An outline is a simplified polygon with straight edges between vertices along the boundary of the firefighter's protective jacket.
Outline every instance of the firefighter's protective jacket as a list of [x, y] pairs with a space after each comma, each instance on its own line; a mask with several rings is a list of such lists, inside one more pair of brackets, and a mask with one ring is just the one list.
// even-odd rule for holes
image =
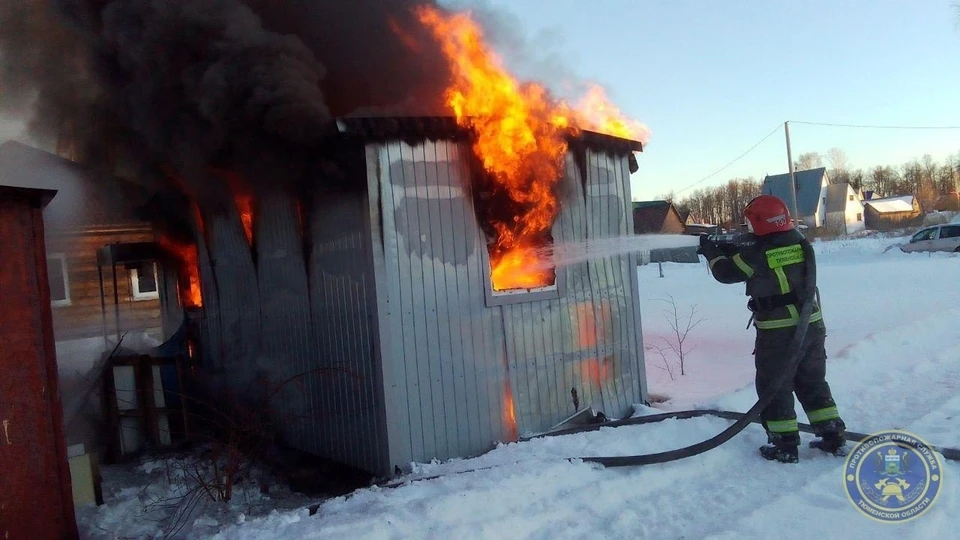
[[[754, 313], [756, 327], [760, 330], [786, 328], [798, 325], [802, 298], [807, 298], [807, 292], [816, 287], [816, 283], [809, 283], [805, 271], [806, 251], [812, 257], [812, 250], [803, 248], [805, 243], [809, 248], [809, 243], [796, 229], [762, 236], [751, 236], [750, 240], [739, 245], [735, 254], [727, 255], [714, 245], [703, 246], [702, 250], [709, 263], [714, 278], [723, 283], [746, 282], [746, 293], [750, 298], [748, 306]], [[815, 299], [815, 305], [810, 319], [811, 323], [823, 320], [819, 302]]]

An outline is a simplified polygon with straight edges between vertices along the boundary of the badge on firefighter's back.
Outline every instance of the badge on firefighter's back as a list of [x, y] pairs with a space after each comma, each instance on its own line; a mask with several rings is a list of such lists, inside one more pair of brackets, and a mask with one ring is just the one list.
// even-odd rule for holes
[[887, 523], [899, 523], [915, 519], [929, 510], [935, 502], [941, 490], [944, 470], [940, 458], [930, 446], [911, 433], [895, 430], [873, 434], [853, 448], [847, 457], [844, 469], [844, 481], [846, 493], [857, 509], [873, 519]]

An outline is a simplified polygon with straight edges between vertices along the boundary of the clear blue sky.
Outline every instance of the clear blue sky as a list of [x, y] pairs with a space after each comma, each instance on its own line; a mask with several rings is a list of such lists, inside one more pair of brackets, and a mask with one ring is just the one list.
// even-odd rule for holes
[[[510, 14], [512, 25], [527, 37], [526, 53], [504, 45], [497, 51], [520, 71], [546, 78], [553, 87], [571, 74], [601, 83], [622, 110], [651, 127], [652, 135], [632, 183], [634, 200], [689, 186], [736, 158], [785, 120], [851, 124], [960, 126], [960, 32], [953, 0], [887, 0], [795, 1], [739, 0], [732, 2], [669, 0], [459, 0], [458, 4], [489, 5]], [[960, 150], [960, 130], [925, 131], [851, 129], [790, 124], [793, 155], [837, 147], [845, 151], [853, 168], [900, 164], [928, 153], [939, 160]], [[713, 186], [733, 177], [758, 177], [787, 171], [783, 128], [738, 163], [697, 187]], [[538, 65], [518, 60], [532, 53], [547, 58]]]

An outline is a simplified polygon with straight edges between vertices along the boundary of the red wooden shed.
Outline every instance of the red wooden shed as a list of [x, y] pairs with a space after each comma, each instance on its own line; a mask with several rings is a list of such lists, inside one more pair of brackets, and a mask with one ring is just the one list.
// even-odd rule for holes
[[78, 537], [65, 444], [52, 323], [50, 295], [46, 262], [42, 209], [55, 196], [53, 191], [0, 186], [0, 539], [40, 538], [70, 539]]

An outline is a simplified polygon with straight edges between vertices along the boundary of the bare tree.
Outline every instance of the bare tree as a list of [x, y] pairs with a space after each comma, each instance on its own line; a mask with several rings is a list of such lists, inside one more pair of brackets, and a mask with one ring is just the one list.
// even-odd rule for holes
[[753, 197], [760, 194], [761, 188], [760, 182], [753, 178], [730, 179], [726, 184], [710, 188], [699, 189], [680, 201], [673, 201], [678, 208], [689, 209], [701, 222], [724, 226], [734, 226], [740, 223], [742, 210]]
[[666, 201], [671, 203], [675, 201], [676, 197], [674, 190], [670, 190], [669, 192], [663, 194], [659, 194], [655, 196], [654, 200], [659, 200]]
[[796, 170], [806, 170], [818, 168], [823, 166], [823, 160], [821, 155], [817, 152], [808, 152], [799, 155], [794, 165]]
[[686, 343], [690, 332], [704, 320], [703, 318], [697, 318], [697, 305], [691, 306], [689, 315], [684, 317], [680, 315], [675, 299], [670, 294], [664, 301], [670, 305], [670, 309], [663, 312], [674, 334], [669, 338], [664, 338], [668, 348], [679, 359], [680, 374], [685, 376], [685, 360], [693, 348]]
[[874, 191], [877, 197], [884, 197], [892, 195], [898, 192], [900, 181], [900, 176], [898, 172], [889, 166], [876, 166], [870, 173], [868, 184], [870, 188]]
[[837, 147], [832, 147], [827, 152], [827, 159], [832, 169], [832, 175], [841, 176], [847, 174], [849, 169], [849, 161], [845, 151]]

